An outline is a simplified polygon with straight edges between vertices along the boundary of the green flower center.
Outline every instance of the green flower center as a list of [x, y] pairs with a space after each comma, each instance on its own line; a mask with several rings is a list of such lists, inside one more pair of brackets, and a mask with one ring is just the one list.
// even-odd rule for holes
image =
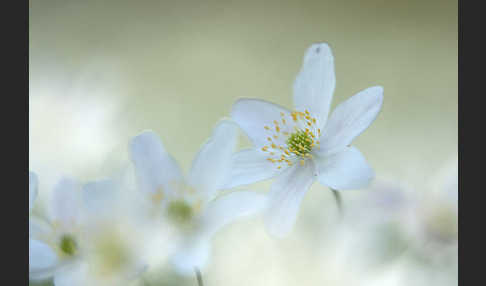
[[68, 234], [64, 234], [61, 238], [60, 243], [60, 248], [63, 254], [67, 255], [68, 256], [73, 256], [77, 251], [77, 244], [73, 236]]
[[304, 156], [306, 154], [310, 153], [312, 149], [314, 141], [312, 137], [308, 134], [310, 133], [300, 130], [292, 134], [291, 133], [286, 142], [289, 149], [292, 152], [300, 156]]
[[179, 224], [183, 224], [188, 223], [191, 219], [193, 215], [193, 211], [190, 205], [184, 201], [180, 200], [170, 202], [168, 208], [168, 216], [172, 221], [177, 223]]
[[312, 116], [306, 109], [305, 112], [294, 111], [289, 114], [280, 113], [281, 117], [280, 121], [274, 120], [272, 127], [265, 125], [263, 127], [268, 137], [269, 144], [261, 147], [261, 150], [268, 153], [267, 160], [277, 165], [277, 169], [281, 169], [283, 164], [290, 166], [299, 161], [301, 165], [305, 165], [306, 159], [313, 159], [311, 152], [314, 147], [320, 144], [318, 139], [321, 135], [321, 131], [317, 124], [317, 119]]

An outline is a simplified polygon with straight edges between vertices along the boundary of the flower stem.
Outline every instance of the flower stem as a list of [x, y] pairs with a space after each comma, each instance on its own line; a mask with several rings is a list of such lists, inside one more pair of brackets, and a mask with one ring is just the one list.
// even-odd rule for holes
[[194, 268], [195, 271], [198, 284], [198, 286], [203, 286], [203, 282], [201, 273], [197, 267]]
[[336, 201], [337, 206], [339, 211], [340, 216], [342, 217], [343, 215], [343, 211], [342, 200], [340, 192], [336, 190], [331, 188], [331, 190], [333, 194]]

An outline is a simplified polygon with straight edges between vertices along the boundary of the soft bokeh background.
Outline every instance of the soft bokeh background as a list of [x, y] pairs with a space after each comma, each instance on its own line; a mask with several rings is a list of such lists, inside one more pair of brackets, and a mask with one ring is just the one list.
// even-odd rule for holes
[[[368, 190], [343, 192], [345, 219], [340, 221], [331, 191], [316, 183], [305, 197], [295, 229], [288, 239], [278, 240], [267, 237], [260, 219], [244, 221], [226, 228], [215, 239], [212, 261], [203, 274], [206, 285], [431, 285], [457, 285], [457, 224], [453, 212], [440, 219], [424, 210], [443, 209], [442, 192], [457, 194], [457, 50], [457, 1], [383, 1], [64, 1], [30, 0], [30, 23], [29, 168], [40, 177], [40, 197], [36, 207], [41, 213], [51, 188], [61, 174], [71, 175], [83, 181], [102, 177], [127, 164], [127, 143], [131, 137], [146, 129], [152, 129], [160, 135], [166, 147], [187, 171], [194, 155], [218, 119], [228, 115], [232, 103], [239, 97], [257, 97], [292, 107], [292, 83], [301, 65], [304, 52], [311, 43], [328, 41], [334, 52], [337, 83], [332, 107], [363, 89], [375, 85], [383, 85], [385, 98], [382, 111], [375, 122], [354, 143], [365, 155], [377, 174], [375, 181]], [[149, 285], [195, 285], [195, 279], [179, 277], [167, 267], [148, 273]], [[439, 224], [440, 234], [452, 232], [453, 243], [416, 231], [422, 221], [433, 229]], [[269, 182], [254, 185], [255, 191], [265, 191]], [[445, 258], [430, 259], [433, 253], [448, 253]], [[248, 143], [242, 135], [242, 146]]]

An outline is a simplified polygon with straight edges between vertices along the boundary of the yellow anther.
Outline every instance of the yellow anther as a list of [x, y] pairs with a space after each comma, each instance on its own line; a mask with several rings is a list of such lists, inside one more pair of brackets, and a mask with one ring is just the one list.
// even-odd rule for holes
[[274, 140], [275, 139], [278, 139], [278, 136], [277, 135], [273, 135]]
[[277, 148], [276, 144], [274, 142], [273, 144], [272, 142], [271, 147], [275, 149], [276, 148]]
[[276, 125], [278, 125], [278, 122], [275, 120], [272, 122]]
[[280, 112], [280, 115], [283, 117], [286, 115], [282, 112]]
[[269, 130], [271, 129], [267, 126], [264, 126], [264, 129]]
[[301, 166], [304, 166], [305, 162], [305, 160], [301, 160], [300, 162]]
[[282, 119], [282, 122], [285, 126], [286, 122], [286, 121], [283, 117]]
[[270, 137], [267, 138], [268, 141], [272, 141], [272, 138]]
[[278, 166], [277, 169], [281, 169], [281, 166]]
[[306, 109], [305, 112], [305, 114], [310, 115], [309, 111]]
[[276, 125], [275, 128], [275, 129], [277, 133], [280, 132], [280, 127]]
[[268, 146], [265, 146], [261, 148], [263, 152], [264, 151], [267, 151], [268, 150]]
[[316, 123], [316, 119], [314, 118], [312, 118], [312, 122], [315, 124]]

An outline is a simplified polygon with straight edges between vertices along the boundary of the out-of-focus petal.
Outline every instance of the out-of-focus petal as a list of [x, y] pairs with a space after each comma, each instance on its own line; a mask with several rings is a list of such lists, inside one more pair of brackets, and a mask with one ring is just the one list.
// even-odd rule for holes
[[95, 215], [99, 215], [108, 212], [112, 211], [112, 209], [117, 202], [116, 195], [117, 190], [116, 185], [112, 180], [108, 179], [104, 179], [102, 180], [94, 181], [86, 183], [82, 188], [83, 207], [85, 211]]
[[293, 89], [294, 91], [294, 104], [296, 109], [301, 111], [308, 110], [318, 121], [318, 128], [322, 128], [327, 119], [336, 83], [334, 67], [334, 59], [330, 47], [325, 43], [317, 43], [310, 46], [305, 53], [303, 65], [294, 83]]
[[200, 270], [204, 269], [208, 262], [210, 254], [211, 246], [210, 241], [207, 239], [196, 237], [190, 237], [180, 245], [177, 251], [171, 256], [170, 261], [171, 263], [179, 274], [187, 276], [193, 276], [196, 267]]
[[101, 284], [97, 283], [96, 279], [93, 279], [92, 275], [90, 277], [87, 263], [77, 262], [64, 266], [61, 270], [57, 271], [54, 277], [54, 286], [82, 286], [86, 285], [101, 286]]
[[29, 237], [34, 238], [40, 238], [38, 237], [49, 235], [52, 231], [52, 227], [45, 221], [33, 215], [29, 217]]
[[33, 280], [41, 280], [49, 278], [53, 273], [58, 262], [58, 258], [54, 251], [51, 247], [44, 243], [38, 240], [33, 239], [29, 239], [29, 278]]
[[54, 223], [59, 223], [62, 227], [67, 229], [71, 228], [75, 225], [78, 220], [79, 209], [80, 205], [81, 193], [79, 184], [74, 179], [64, 177], [55, 186], [51, 197], [51, 201], [49, 207], [50, 220]]
[[183, 181], [183, 175], [177, 163], [172, 157], [164, 148], [159, 137], [153, 131], [145, 131], [131, 140], [130, 147], [131, 158], [135, 168], [137, 180], [142, 191], [152, 194], [162, 191], [165, 194], [169, 194], [174, 192], [172, 184], [174, 182], [179, 182]]
[[205, 143], [193, 161], [188, 180], [191, 186], [201, 193], [206, 200], [212, 199], [219, 188], [227, 178], [230, 170], [231, 156], [237, 144], [238, 126], [230, 120], [223, 120], [217, 124], [210, 139]]

